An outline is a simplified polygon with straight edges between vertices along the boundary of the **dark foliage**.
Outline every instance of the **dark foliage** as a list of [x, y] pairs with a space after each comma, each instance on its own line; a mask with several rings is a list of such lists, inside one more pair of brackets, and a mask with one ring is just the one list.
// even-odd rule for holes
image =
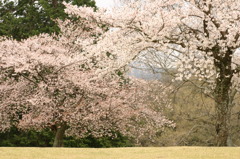
[[70, 2], [75, 5], [82, 6], [84, 5], [92, 7], [96, 7], [94, 0], [36, 0], [18, 0], [14, 1], [8, 0], [0, 1], [0, 36], [4, 36], [11, 37], [17, 40], [25, 39], [31, 36], [37, 35], [41, 33], [48, 33], [50, 34], [55, 33], [59, 33], [60, 30], [54, 20], [58, 18], [63, 19], [67, 18], [67, 16], [64, 12], [65, 7], [62, 3], [63, 1]]
[[[21, 131], [14, 127], [12, 127], [9, 131], [4, 133], [0, 133], [0, 146], [5, 147], [52, 147], [54, 138], [54, 134], [52, 130], [46, 129], [44, 130], [39, 132], [34, 130], [25, 131]], [[117, 133], [117, 137], [115, 138], [108, 137], [96, 138], [92, 137], [94, 136], [89, 136], [85, 138], [81, 139], [77, 139], [73, 137], [65, 137], [64, 142], [64, 147], [89, 147], [96, 148], [117, 147], [129, 147], [133, 146], [133, 144], [129, 138], [121, 135], [122, 134]]]

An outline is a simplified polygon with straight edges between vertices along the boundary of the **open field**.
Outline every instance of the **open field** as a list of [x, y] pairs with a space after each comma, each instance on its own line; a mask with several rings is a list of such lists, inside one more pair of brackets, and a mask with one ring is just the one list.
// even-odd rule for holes
[[106, 148], [102, 149], [84, 148], [8, 148], [2, 147], [0, 150], [0, 159], [240, 159], [240, 147], [227, 148], [225, 147], [218, 148], [214, 147], [172, 147], [150, 148]]

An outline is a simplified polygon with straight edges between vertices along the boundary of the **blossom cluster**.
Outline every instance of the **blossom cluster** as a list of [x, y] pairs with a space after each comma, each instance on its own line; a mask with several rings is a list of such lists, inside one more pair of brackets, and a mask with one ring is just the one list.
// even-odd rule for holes
[[[72, 15], [72, 19], [64, 21], [57, 20], [61, 31], [60, 35], [53, 35], [43, 34], [21, 41], [4, 38], [0, 39], [0, 104], [0, 130], [5, 131], [14, 125], [21, 129], [26, 129], [33, 128], [38, 130], [47, 127], [66, 125], [68, 126], [67, 134], [82, 137], [90, 133], [95, 136], [109, 135], [114, 131], [118, 131], [124, 134], [130, 135], [137, 134], [140, 136], [146, 133], [150, 136], [154, 136], [155, 132], [165, 126], [174, 126], [173, 122], [167, 119], [160, 111], [150, 106], [152, 100], [144, 100], [150, 98], [151, 88], [147, 82], [126, 77], [124, 73], [130, 58], [133, 58], [134, 54], [116, 54], [116, 49], [113, 44], [113, 50], [109, 50], [109, 45], [104, 46], [101, 42], [105, 37], [110, 36], [112, 26], [102, 20], [106, 12], [100, 10], [95, 13], [93, 9], [85, 7], [77, 8], [74, 6], [67, 4], [66, 12]], [[169, 106], [170, 102], [167, 97], [168, 89], [164, 89], [164, 86], [158, 83], [160, 91], [159, 94], [153, 94], [152, 99], [158, 102], [159, 106]], [[130, 44], [125, 46], [117, 46], [120, 51], [129, 48], [134, 49], [132, 45]], [[127, 39], [120, 42], [131, 42], [131, 39]], [[133, 33], [128, 33], [137, 37], [140, 35]], [[114, 43], [119, 41], [114, 40], [109, 43]], [[140, 125], [144, 120], [145, 126]], [[140, 50], [142, 44], [138, 44]], [[99, 48], [95, 48], [92, 46], [99, 46]], [[138, 41], [134, 40], [133, 43]]]

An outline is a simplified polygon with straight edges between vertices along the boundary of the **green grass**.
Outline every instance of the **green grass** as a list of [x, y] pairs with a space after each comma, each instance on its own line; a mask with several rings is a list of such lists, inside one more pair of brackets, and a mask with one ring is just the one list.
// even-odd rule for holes
[[240, 147], [231, 147], [233, 148], [222, 147], [218, 148], [214, 147], [171, 147], [149, 148], [106, 148], [102, 149], [84, 148], [10, 148], [0, 147], [0, 159], [240, 159]]

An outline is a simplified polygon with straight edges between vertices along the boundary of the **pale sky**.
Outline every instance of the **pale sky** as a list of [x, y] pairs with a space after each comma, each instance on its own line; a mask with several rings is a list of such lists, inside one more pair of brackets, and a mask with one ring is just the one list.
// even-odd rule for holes
[[114, 1], [116, 0], [94, 0], [96, 1], [96, 5], [99, 7], [108, 8], [110, 8], [114, 6]]

